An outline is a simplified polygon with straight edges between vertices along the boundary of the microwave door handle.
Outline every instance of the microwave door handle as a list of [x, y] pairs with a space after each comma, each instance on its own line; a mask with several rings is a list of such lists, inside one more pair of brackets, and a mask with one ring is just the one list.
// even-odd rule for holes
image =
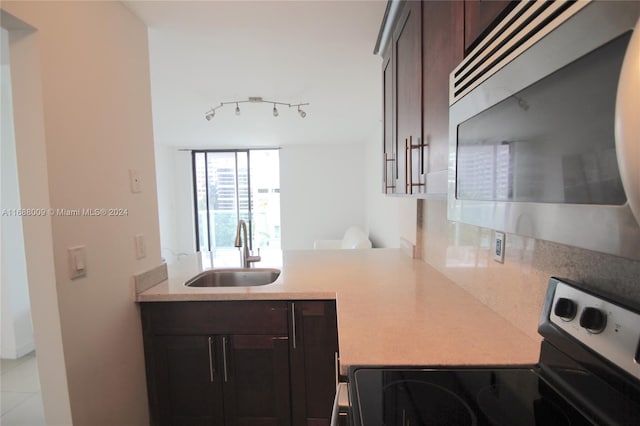
[[638, 68], [640, 61], [640, 18], [634, 30], [625, 55], [617, 90], [615, 120], [615, 132], [616, 152], [619, 169], [628, 204], [638, 224], [640, 224], [640, 120], [638, 120], [638, 111], [640, 111], [640, 75]]

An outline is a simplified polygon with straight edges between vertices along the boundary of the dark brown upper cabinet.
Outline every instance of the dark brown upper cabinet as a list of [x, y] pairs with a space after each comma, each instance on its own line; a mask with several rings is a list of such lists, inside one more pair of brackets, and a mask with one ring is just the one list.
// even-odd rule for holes
[[449, 75], [453, 70], [463, 59], [464, 53], [463, 44], [464, 40], [463, 31], [463, 3], [459, 1], [424, 1], [423, 7], [423, 139], [428, 148], [427, 195], [446, 194], [447, 190], [449, 149]]
[[410, 194], [424, 189], [422, 141], [422, 21], [421, 13], [422, 5], [421, 1], [405, 1], [398, 7], [398, 17], [391, 22], [384, 21], [382, 30], [391, 35], [385, 46], [380, 46], [383, 59], [382, 75], [383, 97], [383, 156], [382, 161], [383, 179], [383, 192], [389, 194]]
[[[379, 44], [383, 33], [390, 33], [389, 41], [378, 49], [383, 58], [382, 75], [383, 97], [383, 192], [390, 194], [404, 194], [425, 197], [433, 195], [441, 196], [447, 192], [448, 146], [448, 102], [449, 74], [464, 57], [464, 3], [460, 1], [404, 1], [399, 3], [398, 10], [392, 19], [387, 13], [380, 33]], [[388, 11], [393, 8], [389, 2]]]
[[397, 161], [397, 148], [395, 134], [395, 123], [393, 118], [395, 113], [394, 90], [393, 69], [390, 50], [383, 58], [382, 74], [383, 82], [383, 193], [391, 194], [395, 192], [399, 169]]
[[424, 176], [424, 153], [422, 141], [422, 14], [422, 2], [418, 1], [405, 2], [393, 34], [392, 58], [394, 73], [395, 111], [393, 119], [395, 123], [396, 160], [400, 172], [396, 181], [396, 193], [407, 194], [423, 192], [425, 187]]

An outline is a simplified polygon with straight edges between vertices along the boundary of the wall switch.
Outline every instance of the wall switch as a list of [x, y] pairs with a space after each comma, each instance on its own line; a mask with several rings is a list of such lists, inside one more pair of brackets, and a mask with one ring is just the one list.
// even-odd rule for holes
[[68, 248], [69, 270], [71, 280], [82, 277], [87, 276], [86, 251], [85, 246], [77, 246]]
[[139, 234], [134, 237], [135, 249], [135, 253], [136, 259], [141, 259], [146, 257], [146, 245], [144, 237], [142, 234]]
[[504, 263], [505, 247], [505, 233], [496, 231], [495, 234], [493, 250], [493, 260], [500, 263]]
[[130, 168], [129, 172], [131, 191], [133, 193], [139, 193], [142, 191], [141, 184], [141, 180], [138, 171]]

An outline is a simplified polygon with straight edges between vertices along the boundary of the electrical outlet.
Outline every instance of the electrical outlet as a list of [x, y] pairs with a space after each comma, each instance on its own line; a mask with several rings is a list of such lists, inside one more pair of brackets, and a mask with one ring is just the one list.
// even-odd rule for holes
[[134, 236], [135, 253], [136, 259], [141, 259], [146, 257], [146, 243], [143, 234], [139, 234]]
[[504, 263], [505, 247], [505, 233], [496, 231], [495, 234], [493, 249], [493, 260], [500, 263]]
[[130, 169], [129, 172], [131, 191], [133, 193], [140, 193], [142, 190], [142, 186], [140, 177], [138, 171], [134, 169]]

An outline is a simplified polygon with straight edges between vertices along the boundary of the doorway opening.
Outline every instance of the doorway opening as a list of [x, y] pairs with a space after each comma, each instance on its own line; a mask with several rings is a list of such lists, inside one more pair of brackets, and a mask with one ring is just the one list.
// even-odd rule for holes
[[[2, 54], [8, 54], [3, 59], [3, 78], [7, 78], [7, 86], [3, 88], [3, 98], [9, 89], [11, 95], [6, 103], [11, 109], [10, 118], [5, 118], [5, 104], [3, 107], [2, 126], [10, 125], [14, 153], [4, 159], [15, 157], [15, 182], [19, 204], [3, 206], [22, 220], [21, 232], [26, 270], [26, 279], [22, 288], [27, 291], [31, 317], [33, 346], [37, 349], [37, 356], [29, 359], [31, 379], [38, 381], [38, 396], [28, 399], [37, 404], [30, 410], [29, 405], [21, 404], [23, 417], [10, 417], [18, 413], [18, 405], [8, 412], [4, 412], [6, 399], [3, 391], [2, 399], [3, 414], [0, 423], [12, 424], [14, 419], [17, 424], [71, 424], [71, 410], [62, 340], [62, 329], [58, 306], [58, 298], [53, 250], [53, 233], [51, 216], [43, 214], [50, 206], [50, 202], [42, 84], [42, 70], [40, 61], [42, 57], [40, 35], [37, 29], [3, 10], [0, 10], [0, 26], [2, 30]], [[19, 370], [15, 363], [9, 363], [6, 374], [14, 374]], [[3, 129], [2, 138], [3, 151], [8, 140]], [[5, 367], [2, 363], [3, 389], [5, 384]]]
[[0, 27], [0, 49], [1, 53], [0, 86], [0, 223], [0, 278], [2, 322], [2, 337], [0, 347], [1, 398], [2, 408], [0, 423], [15, 424], [22, 422], [35, 425], [44, 425], [44, 415], [35, 349], [27, 273], [27, 263], [23, 230], [23, 214], [28, 211], [21, 206], [13, 115], [9, 47], [9, 31]]

